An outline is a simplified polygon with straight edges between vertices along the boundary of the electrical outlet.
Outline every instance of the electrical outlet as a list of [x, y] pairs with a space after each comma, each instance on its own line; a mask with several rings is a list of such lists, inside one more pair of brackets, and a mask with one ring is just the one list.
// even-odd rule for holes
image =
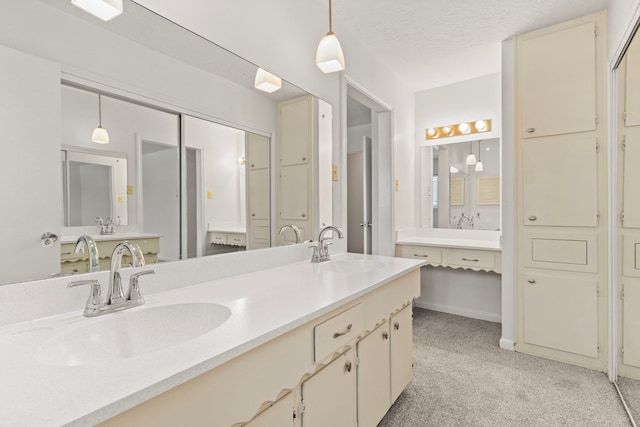
[[395, 179], [395, 191], [398, 192], [399, 192], [400, 184], [399, 185], [399, 180], [397, 179]]
[[207, 199], [212, 199], [212, 193], [213, 192], [209, 191], [207, 193]]
[[127, 194], [129, 195], [133, 195], [134, 193], [134, 189], [133, 185], [127, 185]]
[[332, 180], [334, 181], [338, 181], [338, 167], [335, 163], [332, 167]]

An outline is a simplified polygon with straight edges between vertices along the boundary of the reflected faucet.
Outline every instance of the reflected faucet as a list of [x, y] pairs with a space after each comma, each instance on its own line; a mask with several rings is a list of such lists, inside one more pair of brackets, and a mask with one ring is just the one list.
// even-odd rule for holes
[[341, 240], [344, 236], [342, 232], [338, 227], [329, 225], [325, 227], [320, 231], [317, 244], [314, 248], [314, 250], [311, 261], [313, 263], [317, 263], [326, 261], [330, 260], [330, 255], [328, 251], [328, 243], [325, 243], [324, 239], [324, 234], [328, 231], [332, 230], [335, 234], [336, 232]]
[[124, 241], [117, 244], [111, 256], [110, 275], [109, 285], [105, 303], [113, 305], [122, 304], [125, 302], [125, 297], [121, 282], [120, 267], [121, 269], [122, 259], [127, 250], [132, 256], [132, 266], [135, 267], [144, 266], [145, 262], [143, 254], [140, 248], [136, 243]]
[[87, 235], [82, 235], [77, 238], [76, 246], [74, 252], [77, 253], [85, 253], [85, 246], [88, 250], [88, 261], [89, 263], [88, 272], [95, 272], [100, 271], [99, 260], [99, 256], [97, 246], [93, 238]]
[[301, 242], [301, 232], [299, 228], [295, 225], [291, 224], [284, 224], [280, 229], [278, 234], [282, 236], [284, 231], [288, 228], [290, 228], [295, 234], [296, 241], [295, 243], [297, 244]]

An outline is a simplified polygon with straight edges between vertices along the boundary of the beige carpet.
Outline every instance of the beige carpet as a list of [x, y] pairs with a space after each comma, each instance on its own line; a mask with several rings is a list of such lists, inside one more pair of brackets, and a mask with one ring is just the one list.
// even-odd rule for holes
[[618, 377], [618, 386], [625, 400], [636, 423], [636, 424], [640, 423], [640, 381], [628, 378], [622, 377]]
[[630, 426], [627, 416], [614, 388], [605, 374], [528, 355], [503, 350], [498, 347], [501, 329], [500, 324], [415, 308], [414, 313], [414, 380], [399, 398], [378, 427], [467, 426], [595, 426]]

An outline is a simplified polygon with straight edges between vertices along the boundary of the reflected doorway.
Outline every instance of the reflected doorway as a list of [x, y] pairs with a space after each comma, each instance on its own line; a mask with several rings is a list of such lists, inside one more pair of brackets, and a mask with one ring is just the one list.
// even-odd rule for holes
[[371, 147], [372, 142], [370, 136], [362, 136], [361, 145], [354, 144], [353, 151], [348, 153], [347, 158], [348, 205], [347, 248], [348, 252], [367, 254], [372, 254], [371, 241], [372, 237], [371, 222], [372, 208], [371, 199]]

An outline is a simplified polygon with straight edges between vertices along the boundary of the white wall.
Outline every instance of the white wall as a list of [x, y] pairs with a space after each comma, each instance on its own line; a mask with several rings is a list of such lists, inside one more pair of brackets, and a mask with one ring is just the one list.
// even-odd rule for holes
[[[435, 127], [482, 119], [492, 119], [492, 131], [471, 137], [467, 136], [446, 138], [446, 143], [481, 139], [498, 138], [502, 137], [501, 80], [501, 73], [496, 73], [485, 76], [419, 92], [415, 96], [415, 137], [417, 146], [426, 145], [425, 136], [427, 127]], [[493, 273], [460, 271], [447, 268], [428, 269], [429, 274], [421, 274], [421, 285], [422, 295], [417, 302], [418, 306], [494, 321], [501, 321], [501, 276]], [[414, 226], [419, 227], [419, 215], [414, 222]], [[416, 174], [418, 184], [422, 178]]]
[[354, 126], [347, 129], [347, 153], [349, 154], [362, 151], [363, 136], [367, 136], [371, 138], [372, 134], [371, 124], [365, 124], [367, 125]]

